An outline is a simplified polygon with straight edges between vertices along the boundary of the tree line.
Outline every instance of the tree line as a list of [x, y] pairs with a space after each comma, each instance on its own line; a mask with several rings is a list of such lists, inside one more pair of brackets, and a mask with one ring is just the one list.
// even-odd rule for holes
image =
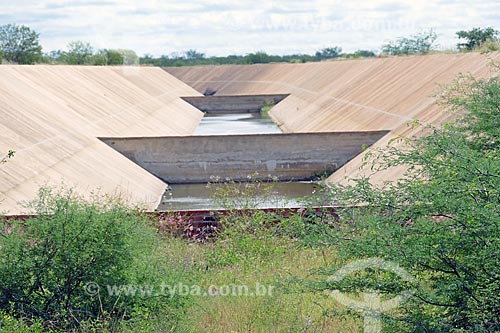
[[[340, 46], [326, 47], [311, 54], [271, 55], [261, 51], [244, 55], [212, 56], [208, 57], [203, 53], [193, 49], [178, 53], [156, 57], [149, 54], [139, 57], [133, 50], [125, 49], [95, 49], [90, 43], [82, 41], [73, 41], [68, 44], [66, 50], [57, 50], [44, 53], [39, 39], [39, 33], [24, 25], [9, 24], [0, 27], [0, 58], [10, 63], [25, 64], [45, 63], [50, 64], [89, 65], [103, 66], [108, 65], [133, 65], [176, 66], [276, 63], [276, 62], [297, 63], [314, 62], [338, 58], [363, 58], [378, 56], [371, 50], [358, 50], [352, 53], [343, 53]], [[402, 37], [382, 45], [382, 55], [401, 55], [426, 54], [436, 49], [437, 34], [432, 30], [408, 37]], [[498, 40], [498, 31], [491, 27], [485, 28], [475, 28], [469, 31], [460, 31], [456, 33], [461, 42], [456, 47], [461, 51], [470, 51], [480, 48], [485, 48], [490, 51], [500, 51], [500, 44]]]

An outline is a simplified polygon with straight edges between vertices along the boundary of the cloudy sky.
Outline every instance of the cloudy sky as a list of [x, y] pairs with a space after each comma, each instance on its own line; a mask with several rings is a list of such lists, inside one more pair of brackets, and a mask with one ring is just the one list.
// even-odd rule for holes
[[193, 49], [212, 55], [244, 54], [257, 51], [263, 51], [273, 54], [312, 53], [321, 48], [337, 45], [349, 52], [359, 49], [379, 50], [383, 42], [432, 28], [437, 32], [439, 48], [452, 48], [457, 42], [454, 33], [459, 30], [490, 26], [500, 29], [500, 0], [409, 0], [405, 1], [383, 0], [289, 0], [283, 1], [211, 0], [185, 0], [181, 1], [155, 0], [0, 0], [0, 25], [10, 23], [25, 24], [39, 32], [44, 51], [64, 49], [69, 41], [78, 40], [88, 41], [98, 48], [129, 48], [141, 55], [148, 53], [156, 56]]

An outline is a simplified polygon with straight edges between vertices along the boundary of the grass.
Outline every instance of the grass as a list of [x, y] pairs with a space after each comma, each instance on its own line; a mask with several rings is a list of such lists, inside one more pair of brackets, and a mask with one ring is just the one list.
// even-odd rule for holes
[[[203, 243], [174, 236], [167, 231], [155, 235], [153, 231], [158, 227], [158, 222], [146, 220], [134, 212], [114, 203], [105, 204], [87, 203], [69, 194], [53, 194], [46, 190], [38, 203], [43, 211], [50, 208], [53, 215], [41, 215], [38, 220], [29, 221], [33, 227], [16, 229], [7, 221], [0, 225], [0, 233], [5, 229], [5, 235], [0, 240], [0, 246], [10, 246], [12, 258], [23, 263], [24, 275], [29, 276], [38, 266], [29, 265], [47, 252], [38, 253], [38, 246], [62, 243], [65, 247], [57, 250], [62, 257], [44, 259], [55, 268], [44, 274], [44, 281], [57, 278], [52, 273], [74, 262], [72, 272], [86, 266], [87, 260], [78, 260], [89, 251], [94, 257], [108, 260], [130, 242], [126, 257], [118, 256], [112, 261], [124, 267], [119, 279], [110, 280], [110, 284], [143, 285], [153, 286], [156, 293], [161, 286], [167, 286], [166, 293], [144, 298], [122, 294], [117, 297], [106, 293], [107, 281], [100, 282], [100, 297], [85, 295], [82, 289], [88, 282], [99, 281], [101, 272], [116, 266], [103, 264], [101, 268], [86, 268], [87, 275], [93, 273], [93, 277], [84, 276], [75, 291], [78, 295], [69, 311], [76, 313], [82, 309], [92, 314], [90, 309], [98, 300], [100, 304], [94, 315], [82, 316], [70, 323], [65, 309], [55, 309], [53, 313], [42, 316], [12, 307], [7, 302], [0, 310], [0, 331], [15, 332], [33, 331], [38, 332], [185, 332], [359, 332], [361, 321], [355, 317], [335, 317], [324, 315], [342, 308], [326, 292], [297, 290], [296, 279], [315, 280], [321, 278], [312, 272], [320, 267], [339, 266], [334, 247], [324, 246], [317, 248], [306, 247], [297, 234], [286, 231], [294, 221], [302, 223], [297, 216], [278, 225], [271, 223], [277, 216], [257, 211], [249, 215], [229, 215], [223, 217], [222, 228], [215, 239], [209, 239]], [[235, 295], [223, 295], [226, 286], [246, 286], [249, 294]], [[181, 294], [178, 288], [172, 296], [168, 292], [180, 284], [190, 289], [197, 285], [202, 294]], [[116, 225], [122, 232], [123, 240], [117, 236], [109, 239], [109, 233], [98, 233], [102, 226], [109, 229]], [[34, 240], [26, 254], [16, 252], [19, 248], [14, 241], [23, 244], [31, 236]], [[0, 285], [0, 299], [16, 288]], [[15, 268], [1, 267], [5, 277], [10, 272], [16, 273]], [[85, 246], [91, 244], [102, 244], [98, 248], [110, 250], [102, 255], [95, 246]], [[29, 279], [27, 288], [17, 291], [21, 296], [29, 292]], [[125, 226], [139, 224], [137, 233]], [[59, 279], [43, 288], [56, 288]], [[42, 242], [38, 239], [43, 233], [50, 242]], [[76, 235], [69, 244], [67, 237], [71, 232]], [[44, 300], [33, 300], [33, 308]], [[118, 313], [116, 304], [122, 304]], [[64, 274], [57, 273], [60, 280]]]
[[[232, 285], [247, 285], [251, 291], [257, 284], [274, 287], [271, 294], [266, 296], [210, 296], [193, 298], [177, 328], [178, 332], [354, 332], [359, 331], [361, 322], [356, 319], [348, 319], [330, 318], [323, 315], [324, 311], [337, 309], [339, 305], [326, 293], [297, 293], [286, 288], [288, 279], [293, 277], [306, 278], [310, 277], [310, 272], [319, 267], [332, 264], [336, 261], [335, 252], [332, 248], [314, 249], [303, 248], [289, 239], [274, 236], [268, 230], [257, 235], [242, 235], [238, 238], [226, 239], [209, 244], [194, 244], [175, 239], [176, 244], [166, 250], [170, 258], [182, 258], [181, 262], [188, 263], [192, 272], [196, 272], [196, 281], [203, 287]], [[236, 254], [240, 251], [245, 251], [246, 255], [241, 258]], [[248, 242], [259, 245], [249, 247]], [[267, 236], [264, 242], [259, 236]]]
[[271, 217], [258, 212], [250, 216], [230, 216], [222, 220], [225, 226], [216, 239], [202, 244], [165, 236], [163, 254], [170, 267], [175, 266], [191, 277], [190, 281], [184, 282], [199, 285], [203, 290], [220, 289], [231, 285], [248, 286], [249, 293], [256, 291], [256, 285], [264, 286], [272, 292], [261, 296], [194, 296], [189, 299], [184, 314], [173, 330], [177, 332], [355, 332], [360, 331], [361, 320], [355, 317], [349, 318], [331, 317], [324, 315], [341, 308], [326, 292], [306, 292], [296, 289], [292, 279], [314, 279], [318, 277], [313, 272], [320, 267], [337, 266], [339, 262], [333, 247], [310, 248], [304, 247], [298, 239], [291, 238], [289, 234], [277, 234], [278, 228], [266, 226]]

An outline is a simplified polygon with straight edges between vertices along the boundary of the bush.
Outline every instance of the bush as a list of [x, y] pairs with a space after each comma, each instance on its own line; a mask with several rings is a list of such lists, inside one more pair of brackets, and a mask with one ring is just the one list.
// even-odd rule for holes
[[28, 324], [22, 319], [16, 318], [0, 310], [0, 331], [4, 332], [15, 333], [23, 333], [27, 332], [36, 333], [40, 333], [44, 332], [44, 328], [42, 324], [38, 319]]
[[331, 59], [340, 57], [342, 54], [342, 48], [337, 46], [333, 47], [325, 48], [321, 50], [316, 52], [315, 57], [320, 60], [325, 59]]
[[0, 56], [0, 60], [3, 58], [10, 62], [14, 62], [20, 64], [34, 64], [38, 62], [42, 59], [42, 48], [39, 42], [39, 34], [35, 31], [24, 25], [8, 24], [9, 25], [0, 26], [0, 48], [2, 56]]
[[427, 54], [436, 47], [434, 44], [437, 38], [437, 34], [431, 30], [429, 32], [425, 32], [409, 37], [410, 38], [403, 37], [382, 46], [382, 52], [386, 54], [393, 55], [404, 55], [423, 54]]
[[88, 57], [87, 62], [88, 65], [99, 66], [104, 66], [108, 65], [108, 60], [105, 53], [101, 52], [98, 52], [92, 55], [93, 56]]
[[[444, 94], [445, 100], [454, 111], [465, 114], [456, 121], [440, 127], [426, 127], [423, 138], [402, 139], [405, 144], [403, 149], [389, 148], [372, 153], [374, 171], [401, 165], [408, 168], [405, 177], [396, 181], [388, 181], [382, 186], [373, 186], [368, 178], [356, 179], [349, 185], [332, 187], [332, 197], [345, 207], [358, 206], [341, 210], [342, 232], [336, 237], [326, 237], [327, 244], [337, 246], [340, 256], [349, 261], [359, 258], [376, 257], [396, 262], [412, 273], [420, 283], [413, 286], [416, 295], [397, 313], [384, 319], [387, 331], [404, 332], [498, 332], [500, 328], [500, 277], [500, 200], [500, 78], [485, 80], [461, 79]], [[360, 282], [359, 277], [351, 276], [341, 285], [329, 286], [324, 288], [338, 288], [347, 292], [375, 289], [391, 294], [397, 294], [404, 286], [391, 280], [386, 283], [373, 271], [371, 277]]]
[[464, 43], [459, 43], [457, 46], [459, 50], [466, 50], [470, 51], [481, 47], [485, 42], [490, 41], [494, 41], [498, 35], [498, 31], [497, 31], [491, 27], [485, 28], [474, 28], [468, 31], [460, 31], [456, 33], [457, 37], [460, 39], [464, 39], [467, 41]]
[[63, 52], [59, 59], [64, 63], [71, 65], [80, 65], [89, 64], [94, 53], [94, 49], [91, 44], [87, 42], [77, 41], [72, 41], [67, 45], [68, 50], [67, 52]]
[[500, 51], [500, 41], [498, 40], [488, 40], [483, 43], [482, 43], [480, 48], [479, 49], [481, 53], [497, 52]]
[[88, 202], [71, 191], [57, 191], [42, 188], [38, 198], [29, 205], [37, 216], [24, 222], [7, 220], [0, 223], [4, 235], [0, 237], [0, 310], [28, 321], [41, 320], [46, 327], [65, 330], [75, 328], [86, 330], [96, 326], [111, 330], [122, 319], [133, 318], [136, 313], [151, 315], [162, 309], [162, 315], [171, 316], [170, 310], [183, 304], [178, 298], [153, 297], [147, 294], [140, 297], [128, 297], [120, 292], [114, 295], [109, 293], [108, 286], [141, 286], [158, 282], [160, 278], [169, 278], [173, 273], [163, 266], [159, 256], [155, 255], [157, 240], [154, 229], [147, 227], [147, 221], [139, 210], [128, 208], [118, 199], [95, 196]]

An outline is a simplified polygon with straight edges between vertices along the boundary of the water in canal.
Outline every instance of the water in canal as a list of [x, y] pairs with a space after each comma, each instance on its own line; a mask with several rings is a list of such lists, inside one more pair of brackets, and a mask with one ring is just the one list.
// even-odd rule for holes
[[260, 113], [238, 113], [236, 114], [206, 114], [195, 132], [195, 135], [223, 135], [246, 134], [258, 134], [281, 133], [281, 131], [277, 125], [269, 118], [261, 117]]
[[[249, 183], [219, 184], [171, 184], [169, 190], [164, 195], [157, 210], [207, 210], [221, 208], [271, 208], [300, 207], [303, 199], [310, 196], [318, 190], [318, 184], [311, 182], [275, 182], [267, 183], [251, 182]], [[279, 127], [269, 118], [263, 117], [258, 113], [240, 113], [236, 114], [206, 114], [197, 129], [194, 135], [224, 135], [281, 133]]]
[[305, 198], [309, 197], [320, 190], [319, 185], [313, 182], [287, 182], [259, 183], [251, 182], [253, 183], [221, 184], [172, 184], [171, 189], [164, 194], [163, 198], [158, 210], [203, 210], [237, 208], [288, 208], [299, 207], [303, 205]]

